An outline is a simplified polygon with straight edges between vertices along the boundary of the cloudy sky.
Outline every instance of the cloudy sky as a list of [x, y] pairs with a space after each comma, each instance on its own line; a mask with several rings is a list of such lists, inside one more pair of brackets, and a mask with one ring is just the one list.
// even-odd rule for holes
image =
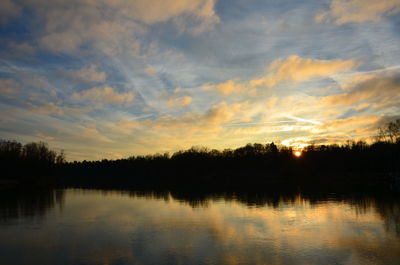
[[160, 152], [172, 152], [194, 146], [205, 146], [218, 149], [233, 148], [252, 142], [266, 143], [272, 141], [287, 145], [302, 146], [311, 143], [340, 143], [350, 139], [369, 140], [376, 132], [377, 127], [400, 116], [400, 0], [190, 0], [0, 0], [0, 138], [24, 142], [45, 141], [55, 150], [65, 149], [68, 160], [116, 158]]

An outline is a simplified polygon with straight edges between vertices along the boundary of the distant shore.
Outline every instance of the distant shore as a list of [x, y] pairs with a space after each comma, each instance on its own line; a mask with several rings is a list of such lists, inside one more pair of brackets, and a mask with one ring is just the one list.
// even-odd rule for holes
[[311, 145], [301, 150], [296, 150], [290, 147], [276, 145], [272, 143], [262, 144], [256, 143], [233, 149], [218, 150], [201, 147], [195, 147], [172, 154], [160, 154], [144, 156], [133, 156], [125, 159], [111, 160], [72, 162], [65, 162], [64, 153], [58, 154], [47, 147], [44, 143], [23, 145], [13, 141], [1, 141], [0, 161], [3, 172], [0, 178], [0, 187], [22, 186], [41, 187], [45, 186], [72, 187], [115, 188], [183, 189], [196, 190], [213, 188], [235, 190], [259, 188], [265, 190], [310, 190], [330, 192], [341, 191], [354, 192], [359, 190], [366, 191], [397, 191], [400, 171], [400, 142], [377, 142], [370, 144], [361, 141], [348, 143], [344, 145]]

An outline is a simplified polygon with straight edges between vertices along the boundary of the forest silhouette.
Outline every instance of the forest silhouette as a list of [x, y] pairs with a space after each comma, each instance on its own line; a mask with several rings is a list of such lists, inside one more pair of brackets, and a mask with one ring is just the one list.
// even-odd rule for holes
[[64, 152], [58, 153], [49, 149], [46, 143], [30, 143], [23, 145], [15, 141], [0, 140], [0, 150], [1, 166], [3, 173], [0, 179], [4, 185], [11, 183], [30, 185], [49, 185], [66, 187], [117, 188], [171, 189], [182, 188], [186, 190], [246, 190], [250, 189], [269, 190], [286, 190], [351, 191], [385, 191], [398, 189], [400, 157], [400, 119], [381, 127], [374, 143], [368, 144], [362, 141], [349, 141], [345, 144], [317, 145], [312, 144], [303, 149], [301, 156], [295, 156], [293, 148], [272, 143], [262, 144], [256, 143], [233, 149], [218, 150], [201, 147], [193, 147], [187, 150], [176, 152], [172, 154], [159, 154], [143, 156], [132, 156], [125, 159], [93, 161], [66, 162]]

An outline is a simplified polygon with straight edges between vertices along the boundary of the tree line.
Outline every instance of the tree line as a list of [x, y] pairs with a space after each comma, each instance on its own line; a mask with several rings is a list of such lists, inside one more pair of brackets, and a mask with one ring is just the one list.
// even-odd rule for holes
[[202, 147], [196, 147], [176, 152], [171, 155], [167, 153], [143, 156], [132, 156], [125, 159], [109, 160], [105, 159], [98, 161], [65, 162], [64, 152], [57, 153], [51, 150], [44, 143], [23, 145], [13, 141], [0, 141], [1, 162], [8, 170], [8, 176], [15, 177], [16, 173], [30, 175], [52, 175], [59, 185], [72, 187], [127, 188], [171, 188], [180, 187], [191, 189], [210, 187], [239, 189], [247, 187], [258, 187], [262, 189], [315, 189], [386, 189], [393, 185], [393, 180], [399, 174], [400, 156], [400, 119], [381, 127], [374, 143], [368, 144], [363, 141], [349, 141], [345, 144], [317, 145], [312, 144], [303, 149], [301, 157], [295, 157], [293, 148], [272, 143], [262, 144], [258, 143], [250, 144], [234, 149], [219, 150]]
[[45, 183], [54, 182], [54, 177], [56, 165], [60, 165], [66, 162], [64, 151], [57, 152], [49, 148], [47, 143], [41, 142], [37, 143], [33, 142], [25, 144], [22, 144], [16, 141], [4, 140], [0, 140], [0, 157], [1, 175], [0, 179], [4, 179], [22, 182], [32, 183], [36, 183], [40, 182]]

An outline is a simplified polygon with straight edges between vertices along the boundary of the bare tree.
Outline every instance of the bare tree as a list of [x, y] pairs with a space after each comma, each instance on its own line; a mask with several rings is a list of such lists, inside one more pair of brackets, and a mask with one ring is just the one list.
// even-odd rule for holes
[[65, 154], [64, 150], [59, 151], [61, 152], [56, 156], [56, 162], [57, 164], [61, 164], [66, 162], [65, 155]]
[[56, 152], [49, 149], [47, 144], [43, 142], [39, 142], [39, 143], [32, 142], [32, 143], [25, 144], [23, 148], [23, 156], [27, 161], [53, 164], [55, 161], [57, 155]]
[[379, 128], [379, 132], [377, 138], [380, 141], [392, 143], [399, 143], [400, 141], [400, 119], [397, 119], [397, 120], [390, 122]]

